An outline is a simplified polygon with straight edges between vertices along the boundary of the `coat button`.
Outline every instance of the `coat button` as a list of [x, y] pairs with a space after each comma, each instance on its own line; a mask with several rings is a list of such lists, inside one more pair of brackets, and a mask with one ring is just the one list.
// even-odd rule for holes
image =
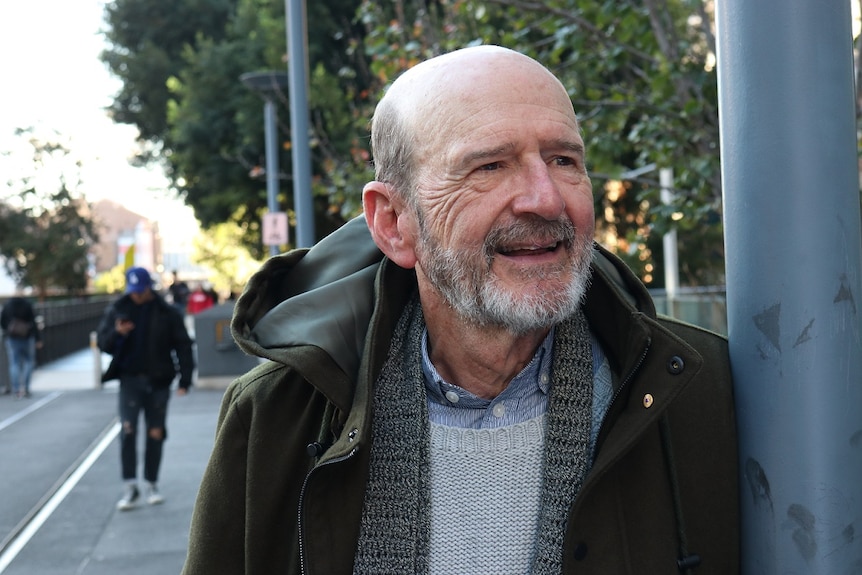
[[584, 560], [587, 554], [587, 545], [583, 542], [578, 543], [573, 552], [574, 559], [577, 561], [581, 561]]
[[682, 358], [678, 356], [672, 356], [668, 361], [667, 365], [667, 369], [670, 374], [677, 375], [681, 373], [684, 369], [684, 362]]

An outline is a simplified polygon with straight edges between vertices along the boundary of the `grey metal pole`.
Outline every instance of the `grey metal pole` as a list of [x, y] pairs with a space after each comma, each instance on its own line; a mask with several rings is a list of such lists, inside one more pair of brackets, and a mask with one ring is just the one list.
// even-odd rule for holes
[[[669, 311], [673, 316], [676, 297], [678, 293], [679, 283], [678, 248], [677, 228], [673, 228], [663, 236], [663, 248], [665, 287]], [[673, 168], [661, 168], [659, 172], [661, 190], [660, 194], [662, 203], [667, 204], [672, 203], [674, 194], [673, 189]]]
[[[274, 213], [279, 211], [277, 198], [278, 190], [278, 185], [279, 163], [277, 149], [277, 136], [276, 109], [273, 101], [269, 96], [265, 100], [264, 112], [266, 168], [267, 198], [268, 212]], [[278, 246], [272, 245], [268, 247], [271, 256], [278, 255], [279, 250]]]
[[747, 575], [798, 574], [833, 574], [859, 572], [862, 555], [859, 534], [862, 515], [862, 342], [857, 300], [862, 294], [862, 244], [857, 165], [850, 5], [847, 0], [723, 0], [716, 3], [720, 127], [726, 246], [728, 326], [740, 438], [743, 573]]
[[289, 97], [291, 126], [293, 183], [294, 189], [294, 204], [297, 222], [296, 229], [296, 247], [311, 247], [315, 242], [314, 216], [311, 185], [311, 168], [309, 142], [309, 112], [307, 94], [308, 80], [306, 19], [305, 0], [285, 0], [287, 28]]

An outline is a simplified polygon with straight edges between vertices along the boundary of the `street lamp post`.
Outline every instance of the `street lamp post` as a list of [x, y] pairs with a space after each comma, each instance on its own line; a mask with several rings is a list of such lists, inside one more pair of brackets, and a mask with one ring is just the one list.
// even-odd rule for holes
[[[246, 86], [262, 95], [265, 101], [264, 115], [266, 166], [265, 170], [267, 185], [267, 201], [269, 214], [279, 213], [277, 196], [278, 192], [278, 183], [279, 165], [277, 149], [277, 128], [276, 121], [277, 115], [273, 96], [287, 85], [287, 74], [271, 71], [255, 72], [243, 74], [240, 79]], [[271, 257], [278, 254], [278, 245], [270, 243], [269, 248]], [[284, 235], [286, 240], [286, 229]], [[266, 237], [263, 242], [267, 242]]]
[[297, 222], [296, 247], [310, 247], [315, 244], [314, 213], [311, 188], [311, 165], [309, 139], [309, 111], [307, 91], [308, 83], [307, 38], [305, 0], [285, 0], [286, 36], [288, 51], [288, 71], [292, 144], [291, 151], [295, 209]]

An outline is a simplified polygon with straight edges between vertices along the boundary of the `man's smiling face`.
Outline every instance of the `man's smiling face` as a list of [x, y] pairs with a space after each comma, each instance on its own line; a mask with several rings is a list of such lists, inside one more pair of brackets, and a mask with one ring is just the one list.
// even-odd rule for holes
[[588, 282], [594, 223], [592, 188], [585, 166], [584, 145], [568, 95], [556, 79], [537, 63], [517, 55], [505, 53], [469, 57], [456, 68], [451, 65], [445, 74], [428, 75], [438, 96], [416, 108], [412, 120], [417, 134], [428, 134], [418, 147], [420, 167], [416, 184], [417, 225], [416, 266], [456, 312], [476, 323], [502, 326], [517, 333], [548, 326], [567, 316], [577, 306]]

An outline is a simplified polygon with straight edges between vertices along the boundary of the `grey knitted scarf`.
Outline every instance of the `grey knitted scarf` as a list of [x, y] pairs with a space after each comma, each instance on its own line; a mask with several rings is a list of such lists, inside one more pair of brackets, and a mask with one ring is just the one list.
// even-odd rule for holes
[[[419, 301], [415, 299], [403, 312], [396, 329], [388, 358], [375, 385], [373, 397], [372, 443], [369, 474], [354, 568], [354, 575], [428, 575], [430, 516], [430, 435], [425, 387], [421, 363], [421, 341], [425, 325]], [[552, 369], [553, 377], [549, 400], [538, 544], [531, 573], [535, 575], [557, 575], [561, 572], [563, 543], [568, 512], [579, 490], [588, 467], [593, 375], [590, 338], [586, 320], [581, 310], [556, 328]]]

